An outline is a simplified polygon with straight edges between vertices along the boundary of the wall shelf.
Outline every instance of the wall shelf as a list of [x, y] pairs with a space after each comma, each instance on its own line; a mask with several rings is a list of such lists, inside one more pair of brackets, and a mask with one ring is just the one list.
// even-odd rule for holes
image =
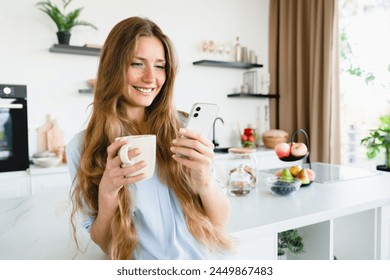
[[49, 51], [55, 53], [56, 53], [77, 54], [82, 55], [99, 56], [101, 48], [86, 47], [80, 46], [76, 46], [57, 44], [55, 44], [51, 47], [50, 47]]
[[93, 90], [91, 89], [79, 89], [78, 91], [79, 93], [88, 94], [92, 94], [93, 92]]
[[260, 64], [245, 63], [243, 62], [237, 62], [209, 60], [199, 60], [201, 61], [197, 61], [193, 62], [193, 65], [208, 66], [218, 67], [229, 68], [243, 69], [260, 68], [264, 66]]
[[230, 98], [240, 97], [247, 98], [278, 98], [280, 97], [279, 94], [265, 94], [255, 93], [257, 94], [251, 93], [234, 93], [232, 94], [231, 94], [226, 95]]
[[[264, 66], [261, 64], [256, 64], [239, 62], [227, 61], [205, 60], [194, 61], [192, 65], [209, 66], [223, 68], [247, 69], [256, 68], [260, 68]], [[251, 93], [247, 94], [241, 93], [234, 93], [232, 94], [228, 94], [228, 98], [271, 98], [276, 100], [275, 104], [276, 110], [276, 128], [279, 129], [279, 102], [280, 94], [257, 94]]]

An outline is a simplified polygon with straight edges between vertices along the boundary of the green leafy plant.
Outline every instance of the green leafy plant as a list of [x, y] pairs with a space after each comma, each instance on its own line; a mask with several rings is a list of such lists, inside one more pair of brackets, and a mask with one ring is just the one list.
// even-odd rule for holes
[[386, 168], [390, 170], [390, 114], [386, 115], [380, 117], [380, 121], [381, 123], [378, 128], [370, 130], [370, 134], [362, 139], [361, 140], [361, 144], [367, 147], [367, 157], [371, 159], [375, 158], [379, 152], [380, 153], [383, 149], [385, 152], [385, 164]]
[[280, 256], [285, 254], [286, 250], [291, 253], [295, 254], [299, 254], [304, 252], [304, 245], [303, 238], [299, 235], [298, 230], [294, 229], [290, 230], [278, 233], [278, 255]]
[[97, 30], [97, 27], [91, 23], [84, 21], [78, 19], [83, 8], [78, 8], [70, 12], [66, 13], [65, 11], [67, 7], [73, 0], [62, 0], [63, 6], [62, 12], [57, 5], [54, 4], [49, 0], [46, 1], [42, 1], [37, 3], [36, 5], [39, 9], [45, 13], [53, 20], [56, 25], [59, 32], [70, 32], [74, 26], [89, 26]]

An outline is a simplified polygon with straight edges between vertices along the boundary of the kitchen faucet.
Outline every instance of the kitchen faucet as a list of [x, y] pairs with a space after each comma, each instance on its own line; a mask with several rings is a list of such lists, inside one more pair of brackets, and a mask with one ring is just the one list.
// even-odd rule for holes
[[224, 124], [224, 122], [222, 118], [219, 117], [215, 118], [215, 119], [213, 123], [213, 133], [212, 142], [216, 148], [217, 146], [218, 148], [219, 144], [216, 140], [215, 135], [215, 125], [217, 120], [219, 120], [223, 123], [221, 124]]

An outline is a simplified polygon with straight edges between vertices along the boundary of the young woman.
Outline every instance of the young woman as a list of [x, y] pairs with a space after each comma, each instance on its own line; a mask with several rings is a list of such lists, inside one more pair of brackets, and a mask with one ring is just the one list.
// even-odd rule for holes
[[[209, 140], [189, 130], [182, 128], [186, 117], [175, 109], [173, 103], [173, 90], [177, 67], [173, 45], [168, 38], [155, 23], [147, 19], [136, 17], [131, 17], [120, 22], [111, 30], [102, 49], [101, 53], [93, 104], [93, 111], [86, 130], [76, 134], [67, 146], [67, 156], [70, 173], [74, 180], [72, 222], [77, 211], [81, 210], [87, 217], [83, 225], [90, 233], [92, 240], [113, 259], [206, 259], [231, 247], [231, 242], [222, 229], [229, 219], [229, 206], [227, 198], [215, 184], [212, 173], [213, 145]], [[153, 178], [143, 181], [143, 173], [129, 178], [124, 176], [138, 171], [144, 166], [144, 162], [122, 168], [117, 152], [125, 142], [119, 140], [115, 141], [116, 137], [140, 134], [155, 134], [157, 139], [156, 168]], [[140, 152], [135, 149], [129, 151], [129, 159], [135, 156]], [[177, 157], [177, 152], [188, 157]]]

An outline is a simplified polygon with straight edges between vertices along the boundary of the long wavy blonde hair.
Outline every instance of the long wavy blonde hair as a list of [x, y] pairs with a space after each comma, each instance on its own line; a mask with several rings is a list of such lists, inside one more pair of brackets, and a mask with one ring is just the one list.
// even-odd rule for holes
[[[85, 133], [76, 184], [72, 192], [73, 207], [72, 214], [72, 220], [73, 226], [76, 212], [80, 210], [89, 215], [94, 216], [98, 214], [98, 200], [99, 184], [105, 169], [107, 154], [107, 147], [119, 136], [143, 134], [155, 134], [157, 139], [157, 157], [158, 175], [161, 181], [173, 190], [181, 204], [188, 229], [193, 236], [213, 251], [230, 248], [231, 244], [230, 238], [224, 234], [222, 229], [212, 224], [204, 210], [199, 196], [191, 186], [192, 182], [189, 170], [172, 159], [170, 148], [173, 139], [177, 137], [177, 133], [182, 124], [179, 116], [173, 105], [173, 91], [177, 68], [177, 63], [174, 48], [170, 40], [155, 23], [147, 19], [136, 17], [132, 17], [119, 22], [109, 34], [101, 52], [92, 114]], [[129, 102], [126, 86], [126, 73], [133, 54], [136, 42], [140, 36], [153, 36], [159, 39], [163, 44], [165, 52], [166, 66], [166, 80], [161, 90], [152, 103], [146, 110], [144, 124], [141, 128], [132, 120], [128, 116], [126, 112]], [[111, 259], [132, 259], [138, 247], [138, 239], [130, 211], [133, 202], [128, 188], [124, 187], [119, 190], [119, 206], [111, 223], [111, 239], [109, 247], [109, 254]]]

